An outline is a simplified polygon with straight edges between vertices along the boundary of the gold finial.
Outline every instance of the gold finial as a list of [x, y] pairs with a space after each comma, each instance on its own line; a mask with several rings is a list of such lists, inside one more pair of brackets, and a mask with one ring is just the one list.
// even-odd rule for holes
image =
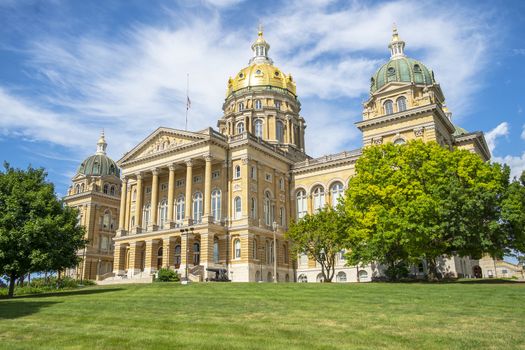
[[260, 22], [258, 25], [258, 36], [262, 37], [263, 35], [263, 26]]

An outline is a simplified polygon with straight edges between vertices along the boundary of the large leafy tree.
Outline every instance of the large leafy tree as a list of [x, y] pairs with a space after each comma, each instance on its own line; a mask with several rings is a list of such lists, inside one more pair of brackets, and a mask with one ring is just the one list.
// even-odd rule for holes
[[516, 179], [510, 184], [505, 197], [502, 202], [502, 221], [507, 225], [508, 231], [507, 247], [509, 251], [507, 253], [512, 254], [519, 253], [525, 253], [525, 170], [519, 180]]
[[54, 186], [46, 180], [46, 174], [43, 169], [35, 169], [29, 166], [27, 170], [14, 169], [5, 163], [5, 171], [0, 172], [0, 273], [9, 276], [9, 297], [13, 296], [15, 280], [31, 272], [40, 271], [59, 270], [74, 266], [78, 263], [77, 250], [85, 245], [84, 234], [84, 229], [77, 224], [77, 211], [64, 205], [54, 194]]
[[293, 256], [298, 256], [298, 254], [305, 254], [310, 258], [316, 261], [320, 264], [324, 281], [331, 282], [334, 276], [335, 270], [336, 256], [344, 247], [344, 240], [346, 233], [346, 225], [344, 217], [340, 211], [327, 207], [314, 214], [308, 214], [296, 222], [292, 222], [287, 233], [287, 238], [293, 241], [292, 250]]
[[356, 165], [356, 176], [351, 179], [345, 199], [345, 211], [349, 224], [348, 233], [349, 263], [365, 263], [376, 261], [386, 264], [391, 271], [396, 271], [396, 266], [406, 261], [415, 262], [425, 259], [429, 266], [430, 277], [439, 277], [438, 258], [443, 255], [454, 255], [478, 257], [486, 253], [496, 256], [503, 255], [508, 239], [508, 225], [502, 225], [501, 204], [508, 188], [509, 169], [500, 165], [483, 162], [479, 156], [465, 150], [450, 150], [435, 143], [424, 143], [420, 141], [414, 141], [402, 146], [388, 144], [366, 148]]

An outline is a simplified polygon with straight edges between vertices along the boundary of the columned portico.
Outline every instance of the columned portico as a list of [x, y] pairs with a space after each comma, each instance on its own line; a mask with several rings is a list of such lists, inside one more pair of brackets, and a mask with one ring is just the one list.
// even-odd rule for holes
[[159, 169], [152, 169], [152, 176], [151, 199], [151, 222], [148, 226], [147, 231], [155, 231], [158, 229], [158, 225], [157, 221], [158, 217], [158, 193], [159, 185], [158, 187]]
[[193, 171], [193, 160], [186, 160], [186, 180], [185, 203], [185, 220], [184, 220], [186, 224], [191, 225], [192, 223], [192, 193]]
[[143, 181], [143, 177], [141, 173], [136, 174], [136, 191], [135, 214], [135, 227], [133, 228], [135, 232], [133, 233], [140, 233], [142, 225], [142, 213], [143, 191], [142, 187]]

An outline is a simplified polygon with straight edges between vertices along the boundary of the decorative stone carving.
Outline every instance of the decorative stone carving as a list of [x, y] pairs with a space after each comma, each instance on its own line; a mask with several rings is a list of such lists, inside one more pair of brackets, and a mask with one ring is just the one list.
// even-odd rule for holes
[[417, 128], [413, 130], [414, 131], [414, 135], [417, 137], [423, 137], [424, 131], [425, 130], [421, 127]]
[[383, 138], [381, 137], [377, 137], [372, 139], [372, 144], [377, 145], [379, 145], [383, 144]]

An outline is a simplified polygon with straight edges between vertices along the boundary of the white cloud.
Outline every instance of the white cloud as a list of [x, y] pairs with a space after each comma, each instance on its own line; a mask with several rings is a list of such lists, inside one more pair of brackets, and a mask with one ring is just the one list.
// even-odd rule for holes
[[517, 156], [507, 155], [503, 157], [493, 157], [492, 161], [504, 164], [506, 164], [510, 167], [511, 171], [511, 178], [516, 177], [520, 178], [519, 177], [524, 170], [525, 172], [525, 151], [521, 156]]
[[485, 134], [485, 138], [487, 142], [490, 151], [493, 152], [495, 148], [497, 138], [503, 136], [507, 136], [509, 132], [509, 127], [507, 122], [503, 122], [496, 126], [496, 127]]
[[[110, 154], [117, 158], [159, 126], [183, 128], [185, 108], [186, 74], [190, 73], [190, 96], [192, 103], [188, 128], [195, 130], [215, 125], [221, 115], [227, 79], [247, 64], [259, 17], [248, 27], [228, 28], [219, 8], [238, 4], [237, 0], [207, 0], [218, 9], [211, 14], [194, 11], [188, 17], [168, 11], [174, 22], [152, 25], [136, 25], [123, 34], [109, 38], [90, 35], [78, 37], [37, 37], [31, 45], [29, 65], [32, 74], [46, 86], [45, 91], [24, 91], [25, 99], [4, 89], [0, 90], [0, 107], [7, 117], [0, 118], [0, 127], [10, 133], [20, 133], [27, 137], [51, 142], [84, 151], [92, 148], [102, 127], [106, 130]], [[295, 76], [298, 93], [303, 105], [302, 112], [308, 124], [307, 152], [315, 156], [361, 146], [359, 133], [352, 123], [360, 119], [361, 109], [357, 102], [367, 97], [370, 75], [390, 56], [387, 49], [392, 22], [397, 22], [401, 36], [407, 43], [407, 53], [422, 60], [435, 70], [451, 108], [457, 114], [464, 112], [479, 84], [478, 74], [483, 70], [488, 55], [485, 45], [496, 31], [488, 31], [482, 14], [470, 15], [462, 8], [415, 1], [401, 1], [372, 5], [360, 2], [352, 2], [337, 10], [330, 1], [295, 1], [259, 13], [266, 28], [265, 36], [272, 46], [270, 53], [276, 65]]]

